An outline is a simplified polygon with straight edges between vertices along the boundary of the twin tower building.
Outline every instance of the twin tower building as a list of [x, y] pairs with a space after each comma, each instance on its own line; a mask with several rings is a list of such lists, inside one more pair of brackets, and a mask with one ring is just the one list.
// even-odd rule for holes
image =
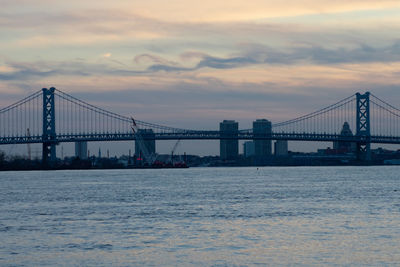
[[[224, 120], [220, 125], [221, 138], [220, 143], [220, 158], [223, 160], [234, 160], [238, 158], [239, 154], [239, 141], [233, 137], [237, 135], [239, 127], [238, 122], [231, 120]], [[264, 161], [269, 159], [272, 155], [272, 141], [263, 139], [255, 139], [252, 141], [245, 142], [243, 146], [243, 153], [245, 157], [253, 157], [257, 161]], [[258, 119], [253, 122], [253, 132], [254, 136], [260, 135], [261, 137], [272, 133], [272, 126], [270, 121], [265, 119]], [[288, 152], [288, 145], [287, 141], [277, 141], [275, 144], [275, 155], [280, 156], [285, 156]], [[226, 136], [226, 139], [222, 138]]]
[[[239, 127], [238, 122], [231, 120], [225, 120], [220, 123], [220, 131], [221, 135], [220, 144], [220, 156], [221, 160], [235, 160], [239, 159], [239, 142], [237, 137], [238, 135]], [[248, 141], [243, 144], [243, 153], [244, 157], [253, 159], [254, 163], [264, 163], [269, 161], [272, 155], [272, 140], [260, 139], [255, 139], [252, 141]], [[258, 119], [253, 122], [253, 132], [254, 136], [265, 136], [272, 133], [272, 126], [270, 121], [265, 119]], [[150, 154], [156, 154], [156, 149], [155, 134], [152, 129], [139, 129], [140, 133], [144, 140], [144, 144]], [[288, 152], [288, 142], [285, 140], [277, 140], [274, 149], [275, 156], [287, 156]], [[75, 155], [81, 159], [85, 159], [88, 157], [87, 146], [87, 142], [77, 142], [75, 145]], [[137, 140], [135, 142], [135, 156], [143, 155]]]

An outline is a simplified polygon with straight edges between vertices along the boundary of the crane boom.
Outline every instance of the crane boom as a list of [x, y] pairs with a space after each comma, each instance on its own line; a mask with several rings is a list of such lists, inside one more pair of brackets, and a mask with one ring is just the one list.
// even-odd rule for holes
[[173, 156], [181, 140], [182, 139], [178, 139], [173, 148], [171, 151], [171, 157], [170, 161], [173, 165]]

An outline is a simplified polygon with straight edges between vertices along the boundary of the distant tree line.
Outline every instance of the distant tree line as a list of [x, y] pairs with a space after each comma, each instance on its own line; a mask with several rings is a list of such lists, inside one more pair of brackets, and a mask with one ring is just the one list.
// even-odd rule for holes
[[14, 156], [6, 157], [5, 153], [2, 151], [0, 151], [0, 170], [33, 170], [40, 169], [41, 167], [41, 162], [38, 160], [30, 160], [20, 156]]
[[0, 165], [1, 167], [4, 163], [5, 161], [5, 153], [1, 151], [0, 152]]

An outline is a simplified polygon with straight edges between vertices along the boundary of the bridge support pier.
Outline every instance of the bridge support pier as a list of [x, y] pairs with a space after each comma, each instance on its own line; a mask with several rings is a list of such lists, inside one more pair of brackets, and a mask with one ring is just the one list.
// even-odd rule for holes
[[42, 161], [43, 165], [48, 166], [56, 160], [56, 141], [55, 118], [55, 107], [54, 94], [55, 88], [51, 87], [50, 89], [44, 88], [42, 89], [43, 93], [43, 133], [42, 138], [43, 142], [42, 151]]
[[357, 108], [356, 121], [356, 135], [360, 137], [361, 141], [357, 142], [357, 159], [364, 161], [371, 161], [370, 139], [371, 135], [370, 130], [370, 103], [369, 99], [370, 93], [366, 92], [365, 94], [356, 93], [356, 104]]

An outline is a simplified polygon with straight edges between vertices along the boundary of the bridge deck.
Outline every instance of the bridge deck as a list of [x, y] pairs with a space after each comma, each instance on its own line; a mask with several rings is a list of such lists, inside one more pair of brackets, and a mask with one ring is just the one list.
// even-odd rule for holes
[[[219, 140], [223, 139], [244, 140], [277, 140], [300, 141], [307, 141], [330, 142], [340, 141], [355, 142], [364, 142], [390, 144], [400, 144], [400, 137], [388, 136], [371, 136], [368, 141], [366, 136], [347, 136], [327, 134], [292, 133], [273, 133], [269, 135], [255, 135], [252, 133], [240, 133], [231, 136], [223, 135], [218, 131], [191, 131], [193, 132], [173, 133], [155, 133], [154, 140]], [[79, 134], [57, 135], [55, 140], [46, 140], [46, 142], [51, 143], [76, 142], [81, 141], [124, 141], [135, 140], [135, 136], [131, 133], [99, 133], [97, 134]], [[0, 137], [0, 145], [11, 144], [44, 143], [42, 136], [20, 136], [16, 137]]]

